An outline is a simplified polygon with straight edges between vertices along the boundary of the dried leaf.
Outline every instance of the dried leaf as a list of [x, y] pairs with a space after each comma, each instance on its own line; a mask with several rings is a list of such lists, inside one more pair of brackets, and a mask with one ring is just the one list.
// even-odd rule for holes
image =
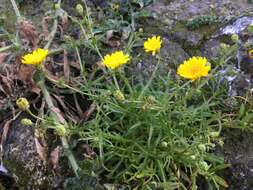
[[25, 83], [30, 83], [30, 84], [34, 83], [33, 78], [33, 74], [35, 73], [36, 69], [33, 67], [29, 65], [27, 65], [21, 64], [19, 69], [18, 72], [18, 79], [19, 79]]
[[68, 16], [66, 13], [61, 15], [62, 26], [64, 30], [67, 29], [69, 23], [68, 20]]
[[67, 56], [67, 52], [68, 51], [64, 50], [64, 75], [66, 82], [69, 82], [70, 74], [70, 68]]
[[92, 114], [92, 112], [93, 114], [96, 109], [96, 104], [94, 103], [92, 103], [87, 111], [83, 113], [85, 114], [82, 115], [83, 120], [82, 118], [83, 123], [84, 122], [88, 120]]
[[121, 43], [120, 42], [121, 37], [116, 35], [118, 33], [114, 32], [116, 31], [110, 30], [106, 32], [106, 44], [112, 47], [119, 47]]
[[43, 35], [46, 40], [48, 40], [49, 34], [50, 34], [48, 28], [48, 20], [52, 20], [52, 18], [50, 17], [44, 17], [42, 21], [42, 23]]
[[80, 148], [82, 148], [84, 152], [85, 153], [83, 153], [86, 158], [94, 158], [96, 156], [96, 152], [87, 144], [82, 143], [80, 146]]
[[53, 168], [54, 169], [58, 168], [59, 164], [59, 158], [60, 152], [60, 148], [58, 145], [50, 154], [50, 163], [52, 164]]
[[46, 165], [47, 161], [47, 148], [43, 146], [42, 145], [39, 140], [38, 137], [35, 137], [34, 141], [35, 139], [35, 142], [36, 150], [40, 158], [43, 162], [44, 165]]
[[4, 62], [6, 58], [9, 54], [10, 53], [7, 53], [3, 52], [5, 53], [0, 53], [0, 64], [4, 63]]
[[27, 21], [26, 20], [24, 21], [19, 22], [18, 28], [20, 32], [21, 36], [21, 37], [26, 39], [30, 42], [32, 43], [34, 49], [35, 48], [37, 47], [38, 39], [37, 41], [38, 37], [37, 32], [35, 26], [31, 23], [33, 22]]

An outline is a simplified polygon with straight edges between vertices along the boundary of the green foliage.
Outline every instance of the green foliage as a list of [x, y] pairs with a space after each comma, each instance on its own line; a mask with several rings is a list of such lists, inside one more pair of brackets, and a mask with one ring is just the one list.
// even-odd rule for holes
[[193, 30], [201, 28], [202, 26], [215, 24], [220, 23], [220, 21], [217, 16], [209, 15], [203, 15], [205, 16], [200, 16], [188, 21], [186, 25], [188, 28]]
[[[221, 140], [219, 134], [223, 122], [221, 112], [216, 110], [218, 104], [217, 99], [221, 94], [221, 89], [215, 92], [210, 93], [211, 85], [207, 79], [194, 82], [184, 82], [177, 79], [172, 81], [172, 75], [164, 76], [155, 73], [153, 80], [142, 85], [138, 84], [129, 84], [132, 78], [121, 80], [124, 73], [120, 71], [116, 73], [120, 83], [121, 89], [124, 95], [124, 99], [119, 99], [113, 95], [117, 88], [115, 85], [106, 81], [96, 84], [96, 90], [95, 95], [90, 99], [95, 102], [97, 106], [97, 112], [93, 119], [89, 121], [82, 127], [79, 130], [80, 139], [88, 142], [99, 153], [94, 162], [97, 166], [95, 173], [99, 173], [102, 178], [117, 184], [127, 184], [133, 189], [154, 189], [159, 187], [166, 189], [176, 189], [181, 188], [185, 189], [190, 183], [193, 189], [196, 184], [198, 176], [204, 176], [207, 182], [211, 182], [216, 186], [226, 186], [226, 182], [214, 173], [228, 166], [223, 163], [223, 159], [210, 154]], [[84, 89], [89, 90], [84, 85]]]

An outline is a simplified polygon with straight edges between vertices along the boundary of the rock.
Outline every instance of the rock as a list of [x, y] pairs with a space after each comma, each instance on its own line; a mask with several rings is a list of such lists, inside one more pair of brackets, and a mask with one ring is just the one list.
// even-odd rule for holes
[[192, 47], [197, 48], [200, 44], [202, 41], [204, 36], [203, 35], [203, 34], [195, 32], [189, 31], [178, 31], [173, 34], [174, 41], [180, 42], [180, 44], [181, 44], [185, 47], [191, 48]]
[[211, 39], [207, 41], [206, 41], [202, 47], [201, 49], [203, 53], [204, 56], [209, 59], [212, 59], [216, 57], [220, 54], [220, 41], [217, 39]]
[[240, 129], [227, 129], [224, 131], [225, 135], [224, 134], [225, 138], [223, 149], [219, 150], [219, 154], [223, 155], [225, 157], [225, 161], [229, 164], [231, 164], [231, 166], [224, 174], [227, 182], [228, 182], [230, 190], [248, 190], [253, 189], [253, 152], [251, 147], [253, 146], [252, 134], [247, 132]]
[[60, 189], [60, 183], [63, 180], [61, 175], [56, 173], [51, 169], [44, 165], [42, 160], [40, 159], [36, 150], [34, 136], [34, 129], [30, 126], [22, 126], [19, 120], [15, 120], [10, 127], [4, 147], [4, 158], [3, 162], [5, 167], [11, 174], [17, 178], [17, 187], [21, 189], [35, 190], [46, 189], [53, 189], [55, 188]]
[[185, 51], [179, 44], [179, 43], [174, 42], [170, 41], [165, 38], [163, 40], [163, 45], [161, 49], [161, 57], [166, 60], [165, 61], [169, 67], [176, 67], [189, 57], [189, 56]]

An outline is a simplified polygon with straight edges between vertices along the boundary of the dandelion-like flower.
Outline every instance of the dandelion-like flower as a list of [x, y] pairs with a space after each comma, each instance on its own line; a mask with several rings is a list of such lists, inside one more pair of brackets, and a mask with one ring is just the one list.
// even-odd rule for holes
[[160, 38], [162, 37], [159, 36], [153, 36], [152, 38], [148, 38], [144, 43], [144, 48], [146, 52], [151, 52], [153, 56], [157, 53], [156, 52], [160, 50], [162, 42]]
[[248, 51], [248, 54], [249, 58], [253, 59], [253, 49], [252, 49]]
[[23, 97], [19, 98], [16, 100], [16, 104], [20, 110], [25, 111], [29, 110], [30, 104], [29, 106], [29, 101], [25, 98], [21, 98]]
[[108, 53], [105, 57], [104, 55], [103, 62], [103, 66], [104, 64], [107, 68], [111, 69], [115, 69], [122, 65], [127, 63], [130, 59], [129, 55], [128, 54], [124, 54], [123, 51], [117, 51], [109, 55]]
[[177, 74], [187, 79], [193, 80], [193, 81], [201, 77], [207, 76], [209, 71], [212, 68], [205, 57], [193, 57], [188, 60], [184, 61], [184, 63], [180, 65], [177, 71]]
[[31, 53], [25, 54], [27, 55], [22, 56], [22, 60], [21, 60], [23, 64], [34, 65], [40, 65], [45, 59], [48, 54], [48, 50], [43, 49], [39, 48], [35, 50]]

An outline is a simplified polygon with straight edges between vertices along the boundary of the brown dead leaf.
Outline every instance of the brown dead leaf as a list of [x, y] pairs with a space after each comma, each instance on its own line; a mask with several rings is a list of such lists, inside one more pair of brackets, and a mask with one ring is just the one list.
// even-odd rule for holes
[[4, 63], [4, 62], [6, 58], [9, 54], [10, 53], [7, 53], [3, 52], [5, 53], [0, 53], [0, 64]]
[[70, 68], [67, 56], [67, 52], [68, 51], [64, 50], [64, 75], [66, 82], [69, 82], [70, 74]]
[[42, 21], [42, 26], [44, 39], [48, 40], [49, 35], [50, 33], [48, 29], [49, 25], [48, 27], [48, 20], [52, 20], [52, 18], [50, 17], [44, 17]]
[[82, 122], [83, 122], [87, 121], [94, 112], [96, 109], [96, 104], [94, 103], [92, 103], [87, 111], [84, 112], [82, 116]]
[[111, 47], [118, 47], [122, 44], [120, 43], [121, 37], [116, 35], [118, 34], [113, 30], [110, 30], [106, 32], [106, 44], [110, 46]]
[[35, 27], [32, 23], [32, 22], [25, 20], [20, 22], [19, 23], [18, 28], [20, 32], [21, 36], [21, 37], [26, 39], [30, 42], [32, 43], [33, 48], [36, 48], [37, 46], [38, 41], [37, 38], [38, 40], [38, 35]]
[[60, 110], [56, 107], [52, 107], [51, 110], [56, 114], [59, 121], [59, 123], [63, 124], [67, 123], [66, 122], [63, 116], [62, 115]]
[[58, 145], [50, 154], [50, 163], [52, 164], [53, 168], [54, 169], [58, 168], [59, 164], [59, 158], [60, 152], [60, 148]]
[[90, 147], [90, 145], [83, 143], [79, 145], [81, 146], [80, 147], [83, 151], [83, 155], [87, 158], [94, 158], [96, 156], [96, 152]]
[[61, 17], [62, 24], [63, 30], [67, 29], [68, 25], [69, 25], [68, 16], [67, 14], [62, 14]]
[[40, 140], [39, 142], [39, 137], [35, 136], [34, 141], [35, 139], [35, 144], [36, 150], [40, 158], [43, 162], [44, 165], [46, 165], [47, 161], [47, 148], [41, 144]]
[[0, 75], [0, 79], [1, 91], [5, 93], [7, 95], [11, 95], [13, 90], [13, 81], [12, 81], [10, 77], [10, 79], [2, 75]]
[[30, 84], [34, 83], [33, 78], [33, 74], [34, 74], [36, 70], [33, 66], [21, 64], [17, 72], [18, 72], [18, 79], [19, 79], [25, 83], [30, 83]]

